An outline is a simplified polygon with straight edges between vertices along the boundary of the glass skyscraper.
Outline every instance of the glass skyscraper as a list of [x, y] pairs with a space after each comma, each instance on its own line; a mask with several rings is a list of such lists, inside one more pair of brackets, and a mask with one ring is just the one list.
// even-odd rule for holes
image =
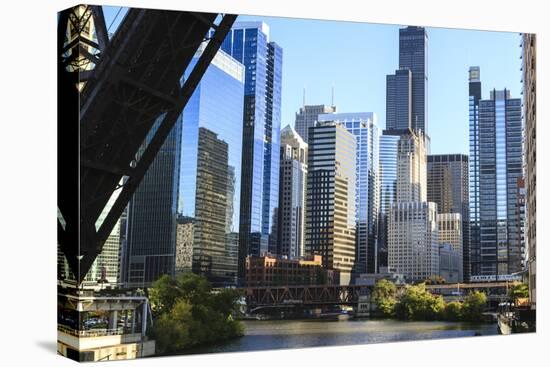
[[377, 122], [377, 116], [371, 112], [360, 112], [358, 113], [336, 113], [322, 114], [318, 116], [318, 122], [325, 122], [331, 121], [342, 124], [356, 139], [356, 196], [355, 200], [356, 226], [356, 250], [355, 273], [374, 273], [377, 266], [377, 235], [376, 226], [378, 215], [378, 201], [379, 197], [378, 190], [379, 150], [379, 130]]
[[242, 163], [239, 248], [239, 278], [244, 279], [246, 255], [258, 255], [269, 252], [276, 252], [277, 244], [277, 229], [279, 182], [279, 145], [281, 117], [281, 104], [282, 48], [269, 40], [269, 27], [264, 22], [236, 22], [221, 46], [222, 50], [244, 65], [245, 69]]
[[[237, 255], [238, 243], [236, 239], [239, 228], [240, 181], [241, 177], [243, 98], [244, 94], [244, 66], [224, 52], [219, 51], [205, 73], [183, 112], [178, 216], [186, 219], [187, 226], [186, 233], [192, 233], [192, 238], [184, 238], [186, 247], [191, 247], [193, 272], [206, 276], [215, 285], [237, 284]], [[189, 72], [197, 61], [204, 49], [200, 47], [188, 69]]]
[[480, 163], [475, 177], [478, 181], [474, 183], [474, 197], [479, 197], [479, 244], [471, 243], [472, 248], [471, 263], [472, 280], [477, 276], [488, 276], [497, 281], [500, 276], [513, 274], [522, 270], [521, 249], [515, 248], [520, 246], [516, 209], [518, 191], [517, 183], [523, 176], [521, 99], [512, 99], [508, 90], [491, 90], [490, 99], [479, 101], [478, 126], [469, 131], [477, 135], [478, 144], [474, 148], [475, 159]]
[[399, 130], [412, 128], [411, 121], [412, 87], [412, 75], [410, 69], [400, 69], [395, 72], [395, 74], [387, 75], [386, 80], [387, 85], [386, 96], [386, 129], [391, 130]]
[[396, 202], [397, 178], [397, 151], [400, 138], [399, 134], [390, 134], [386, 129], [380, 137], [379, 146], [379, 196], [378, 231], [378, 267], [388, 267], [387, 250], [388, 229], [387, 225], [388, 217], [393, 204]]

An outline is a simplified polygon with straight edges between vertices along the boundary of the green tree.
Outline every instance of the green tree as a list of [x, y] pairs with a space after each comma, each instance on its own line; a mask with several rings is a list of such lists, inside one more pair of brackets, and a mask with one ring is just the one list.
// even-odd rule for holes
[[432, 295], [426, 288], [424, 283], [417, 285], [407, 286], [403, 295], [399, 299], [394, 308], [395, 316], [400, 319], [415, 320], [435, 320], [440, 319], [443, 311], [445, 307], [445, 303], [441, 296]]
[[470, 293], [466, 297], [462, 306], [462, 314], [464, 320], [473, 321], [482, 321], [482, 315], [487, 303], [487, 297], [484, 292], [475, 291]]
[[379, 311], [383, 316], [390, 317], [394, 315], [394, 308], [397, 301], [397, 289], [396, 285], [392, 282], [388, 280], [382, 279], [376, 283], [371, 295], [371, 299], [374, 303]]
[[450, 321], [460, 321], [462, 318], [462, 303], [454, 301], [447, 304], [446, 305], [443, 312], [444, 319]]
[[529, 291], [528, 284], [524, 283], [516, 283], [514, 284], [513, 284], [509, 291], [509, 295], [514, 301], [520, 298], [525, 298], [529, 297]]
[[214, 342], [242, 335], [244, 330], [241, 323], [233, 319], [232, 315], [238, 311], [241, 292], [235, 289], [229, 289], [213, 290], [211, 285], [206, 278], [190, 273], [184, 273], [175, 278], [164, 276], [154, 283], [153, 287], [149, 291], [153, 313], [155, 320], [153, 333], [159, 353], [170, 353], [195, 346]]

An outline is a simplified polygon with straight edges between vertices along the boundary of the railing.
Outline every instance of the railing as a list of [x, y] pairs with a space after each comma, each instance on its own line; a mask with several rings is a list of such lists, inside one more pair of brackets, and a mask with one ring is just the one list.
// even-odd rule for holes
[[58, 325], [58, 331], [74, 336], [79, 337], [96, 337], [111, 336], [124, 335], [124, 328], [120, 327], [115, 329], [100, 329], [80, 330], [76, 330], [66, 326], [62, 325]]

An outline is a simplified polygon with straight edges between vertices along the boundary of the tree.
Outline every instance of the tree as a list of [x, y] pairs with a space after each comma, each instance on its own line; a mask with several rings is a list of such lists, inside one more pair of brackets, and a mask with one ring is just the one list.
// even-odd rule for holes
[[486, 306], [487, 301], [487, 297], [483, 292], [476, 291], [469, 293], [467, 297], [466, 297], [462, 306], [462, 314], [464, 320], [473, 321], [481, 321], [483, 312]]
[[448, 321], [460, 321], [462, 318], [462, 304], [459, 302], [454, 301], [449, 303], [445, 306], [443, 313], [444, 319]]
[[244, 330], [241, 323], [233, 319], [232, 315], [238, 311], [241, 292], [235, 289], [222, 289], [215, 292], [206, 278], [190, 273], [184, 273], [175, 278], [164, 276], [157, 280], [149, 291], [153, 314], [155, 320], [153, 333], [159, 353], [168, 353], [203, 344], [224, 340], [242, 335]]
[[514, 284], [513, 284], [509, 291], [509, 296], [515, 301], [520, 298], [525, 298], [529, 297], [529, 291], [528, 284], [524, 283], [516, 283]]
[[443, 311], [445, 307], [445, 303], [441, 296], [432, 295], [426, 288], [424, 283], [417, 285], [407, 286], [403, 295], [396, 304], [394, 310], [396, 317], [400, 319], [415, 320], [435, 320], [440, 319]]
[[392, 282], [386, 279], [382, 279], [376, 283], [371, 295], [371, 299], [375, 304], [377, 308], [384, 316], [389, 317], [393, 316], [394, 312], [394, 308], [397, 301], [396, 297], [397, 295], [397, 289], [396, 285]]

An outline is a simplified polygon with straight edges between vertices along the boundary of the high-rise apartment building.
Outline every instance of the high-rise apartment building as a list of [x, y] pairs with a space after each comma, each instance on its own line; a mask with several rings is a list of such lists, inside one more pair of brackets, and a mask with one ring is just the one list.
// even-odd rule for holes
[[525, 131], [524, 154], [525, 158], [526, 212], [526, 234], [528, 249], [529, 291], [531, 307], [536, 310], [536, 35], [525, 33], [522, 35], [523, 103], [524, 127]]
[[280, 192], [279, 199], [279, 231], [278, 235], [279, 241], [278, 254], [290, 258], [296, 258], [304, 255], [305, 235], [306, 184], [307, 176], [307, 167], [308, 145], [290, 125], [281, 130], [281, 146], [280, 179], [279, 188]]
[[388, 266], [398, 273], [403, 274], [411, 281], [421, 281], [439, 274], [439, 239], [437, 217], [437, 207], [436, 203], [420, 202], [397, 202], [390, 213], [388, 223]]
[[521, 251], [517, 249], [519, 237], [516, 212], [517, 192], [517, 180], [523, 176], [521, 100], [511, 98], [509, 90], [491, 90], [490, 99], [479, 101], [479, 109], [477, 125], [470, 129], [470, 141], [477, 139], [478, 144], [474, 146], [473, 159], [476, 163], [477, 171], [474, 176], [474, 199], [479, 198], [479, 243], [471, 243], [471, 276], [487, 276], [497, 281], [501, 275], [511, 275], [522, 270]]
[[427, 60], [428, 36], [426, 30], [421, 27], [410, 26], [399, 30], [399, 69], [392, 75], [387, 76], [386, 129], [406, 129], [421, 130], [425, 136], [427, 132], [427, 101], [428, 85]]
[[239, 279], [244, 280], [247, 255], [259, 255], [269, 252], [276, 252], [277, 242], [277, 220], [278, 216], [280, 143], [279, 139], [281, 119], [281, 86], [283, 50], [274, 42], [270, 41], [269, 26], [263, 22], [236, 22], [220, 48], [244, 65], [244, 107], [242, 153], [241, 191], [239, 245]]
[[435, 202], [438, 206], [438, 214], [453, 213], [460, 213], [462, 226], [461, 235], [462, 248], [461, 252], [463, 269], [462, 268], [463, 279], [469, 280], [469, 235], [470, 231], [469, 214], [469, 183], [468, 156], [463, 154], [447, 154], [443, 155], [429, 155], [427, 163], [427, 196], [429, 202]]
[[328, 269], [336, 270], [339, 274], [341, 284], [349, 284], [351, 277], [351, 273], [355, 263], [355, 235], [356, 217], [355, 213], [356, 187], [356, 137], [340, 124], [327, 122], [318, 124], [309, 129], [306, 226], [306, 241], [305, 251], [306, 255], [321, 255], [323, 266]]
[[[462, 282], [463, 280], [463, 224], [462, 215], [459, 213], [444, 213], [437, 215], [437, 219], [439, 236], [439, 243], [443, 245], [445, 244], [449, 244], [456, 255], [457, 259], [452, 261], [459, 261], [458, 268], [458, 279], [453, 279]], [[445, 280], [450, 281], [451, 279], [447, 279]]]
[[[244, 66], [223, 51], [219, 51], [206, 71], [184, 110], [181, 141], [180, 178], [178, 208], [178, 217], [187, 219], [178, 221], [178, 252], [181, 260], [186, 250], [192, 253], [192, 271], [205, 276], [215, 285], [235, 285], [237, 280], [237, 256], [238, 242], [234, 239], [239, 230], [239, 215], [242, 154], [242, 131], [244, 84]], [[205, 48], [200, 47], [190, 65], [197, 62]], [[186, 236], [192, 234], [192, 243]]]
[[321, 114], [334, 113], [336, 112], [336, 106], [318, 105], [304, 105], [296, 114], [295, 123], [295, 130], [307, 144], [308, 142], [308, 132], [310, 127], [313, 127], [318, 120], [318, 116]]
[[319, 115], [318, 122], [334, 122], [342, 125], [356, 137], [356, 196], [355, 200], [356, 226], [356, 255], [354, 272], [358, 274], [365, 273], [374, 273], [377, 267], [377, 224], [379, 201], [378, 173], [379, 169], [379, 131], [376, 114], [369, 112], [360, 112], [358, 113], [336, 113]]
[[394, 130], [384, 130], [379, 141], [379, 202], [378, 225], [378, 234], [377, 238], [378, 242], [378, 271], [380, 267], [388, 267], [388, 250], [387, 246], [388, 232], [388, 216], [393, 205], [397, 199], [397, 152], [400, 135]]
[[427, 202], [427, 166], [426, 141], [424, 136], [419, 129], [414, 133], [401, 135], [398, 143], [397, 154], [397, 181], [396, 185], [397, 189], [396, 194], [397, 202]]

